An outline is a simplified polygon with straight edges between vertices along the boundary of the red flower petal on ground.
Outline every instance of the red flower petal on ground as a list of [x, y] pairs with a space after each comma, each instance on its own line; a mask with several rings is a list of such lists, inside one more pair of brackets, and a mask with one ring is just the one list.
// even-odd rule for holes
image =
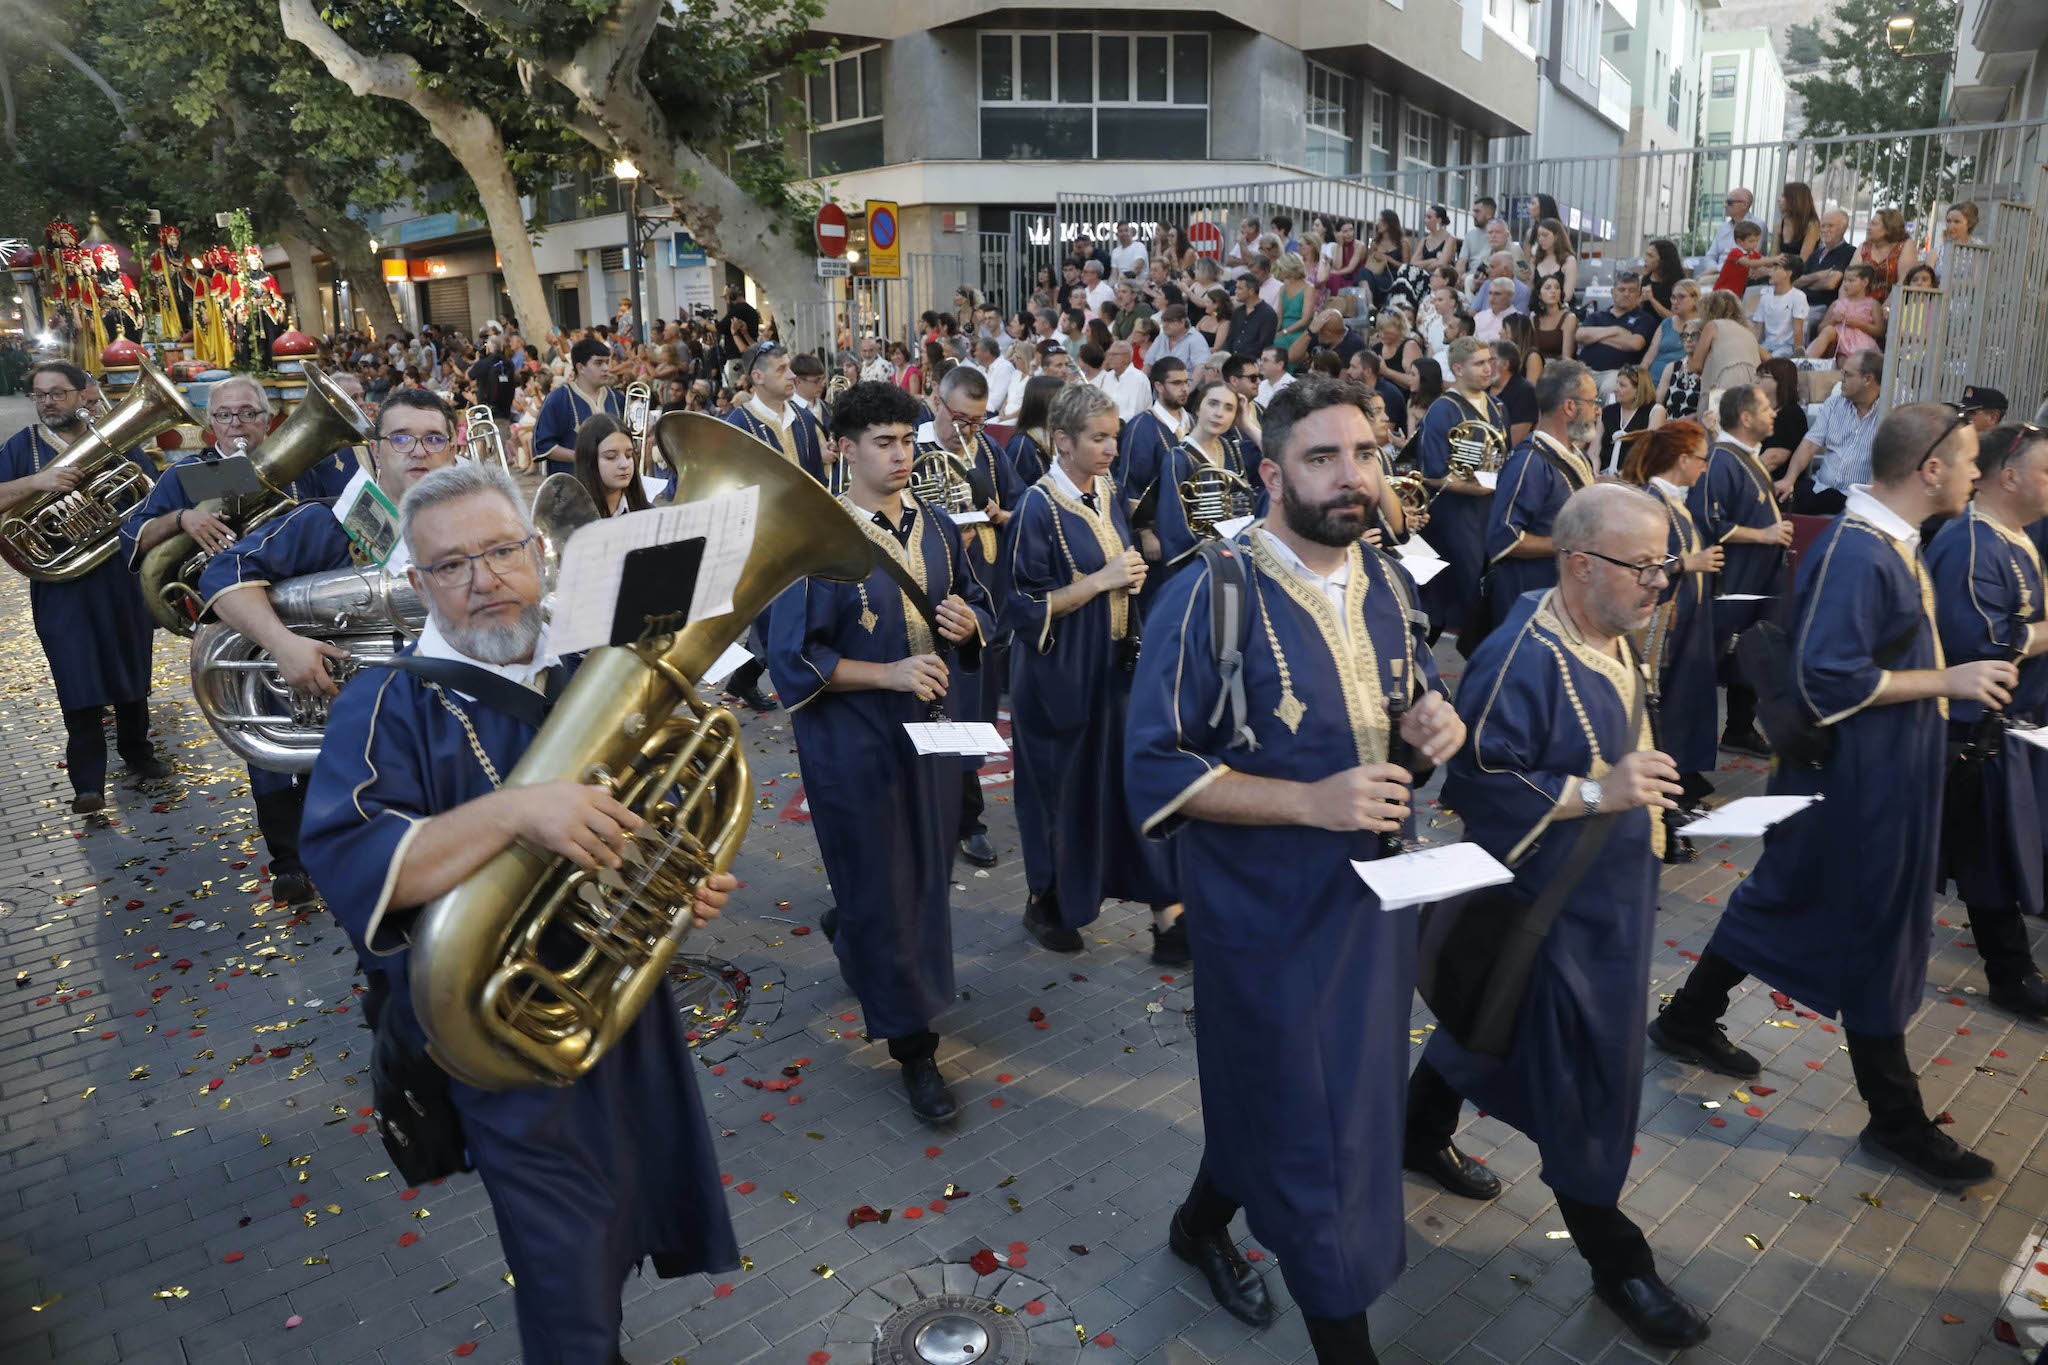
[[1692, 952], [1687, 950], [1680, 950], [1679, 955], [1688, 960], [1698, 962], [1699, 958], [1698, 954]]
[[305, 1194], [302, 1193], [293, 1195], [289, 1201], [290, 1207], [295, 1208], [299, 1208], [309, 1202], [309, 1196]]
[[947, 1201], [943, 1199], [937, 1199], [930, 1202], [927, 1206], [933, 1213], [942, 1213], [946, 1211], [947, 1205]]
[[1115, 1345], [1116, 1339], [1111, 1333], [1105, 1332], [1092, 1338], [1094, 1344], [1107, 1348]]
[[992, 1274], [998, 1267], [998, 1260], [993, 1250], [984, 1248], [969, 1258], [969, 1265], [979, 1275]]
[[238, 1263], [244, 1259], [245, 1253], [238, 1251], [231, 1251], [223, 1255], [223, 1262], [230, 1264]]
[[1011, 1242], [1007, 1249], [1010, 1254], [1020, 1254], [1028, 1251], [1028, 1244], [1020, 1240]]
[[398, 1245], [402, 1247], [409, 1247], [414, 1244], [419, 1240], [419, 1235], [411, 1232], [407, 1232], [400, 1235], [398, 1239]]
[[1022, 1255], [1013, 1255], [1007, 1258], [1007, 1263], [1010, 1268], [1015, 1269], [1023, 1269], [1027, 1264], [1027, 1258]]
[[224, 1082], [224, 1078], [216, 1078], [210, 1080], [207, 1087], [209, 1091], [219, 1088]]
[[872, 1206], [864, 1205], [850, 1210], [847, 1219], [847, 1227], [852, 1228], [863, 1223], [880, 1222], [881, 1213]]
[[1792, 1008], [1792, 1002], [1786, 993], [1779, 991], [1771, 991], [1770, 995], [1773, 1002], [1779, 1009], [1788, 1010]]
[[1744, 1112], [1749, 1116], [1755, 1118], [1761, 1118], [1765, 1116], [1765, 1111], [1759, 1106], [1751, 1105], [1745, 1107]]
[[756, 1187], [754, 1182], [743, 1182], [735, 1187], [735, 1192], [743, 1195], [753, 1192]]
[[1168, 983], [1172, 983], [1176, 978], [1170, 974], [1162, 974], [1159, 978], [1161, 982]]
[[808, 936], [812, 931], [810, 926], [799, 926], [792, 927], [791, 932], [793, 936]]
[[1962, 1006], [1967, 1003], [1962, 997], [1952, 995], [1946, 999], [1951, 1005]]
[[765, 1123], [774, 1121], [775, 1115], [771, 1112], [765, 1112], [760, 1115], [760, 1120]]
[[417, 1188], [408, 1188], [400, 1191], [398, 1197], [403, 1201], [410, 1201], [417, 1197], [419, 1192]]
[[1027, 1019], [1032, 1022], [1037, 1022], [1045, 1019], [1047, 1017], [1041, 1007], [1033, 1006], [1029, 1011], [1027, 1015]]
[[857, 1016], [852, 1013], [844, 1013], [840, 1015], [841, 1020], [845, 1022], [852, 1022], [856, 1020]]
[[1725, 1128], [1727, 1125], [1727, 1120], [1719, 1116], [1713, 1116], [1708, 1119], [1709, 1125], [1716, 1128]]
[[366, 1123], [358, 1123], [351, 1126], [351, 1133], [359, 1135], [366, 1133], [370, 1125]]
[[996, 1081], [1001, 1084], [1009, 1084], [1014, 1078], [1011, 1073], [1001, 1073], [996, 1076]]
[[919, 1218], [923, 1215], [923, 1210], [916, 1206], [910, 1206], [903, 1210], [903, 1217], [914, 1219]]
[[1775, 1088], [1759, 1085], [1752, 1085], [1750, 1088], [1753, 1093], [1761, 1095], [1768, 1095], [1776, 1093]]
[[1253, 1248], [1245, 1251], [1246, 1259], [1250, 1261], [1262, 1261], [1266, 1259], [1266, 1253], [1259, 1249]]
[[721, 1064], [710, 1068], [711, 1074], [721, 1076], [725, 1074], [727, 1069], [725, 1065]]
[[2003, 1049], [1993, 1049], [1989, 1055], [1993, 1057], [2004, 1058], [2008, 1055]]
[[733, 1184], [734, 1178], [730, 1173], [725, 1173], [721, 1174], [721, 1184], [728, 1187]]
[[1810, 1069], [1818, 1070], [1823, 1068], [1823, 1062], [1819, 1060], [1809, 1060], [1804, 1064]]
[[1965, 1036], [1970, 1034], [1971, 1030], [1967, 1027], [1960, 1027], [1956, 1029], [1956, 1034], [1960, 1036]]
[[989, 1106], [993, 1108], [1000, 1108], [1005, 1106], [1006, 1102], [1002, 1097], [994, 1097], [988, 1100]]
[[714, 1297], [722, 1299], [730, 1297], [735, 1286], [730, 1283], [722, 1283], [714, 1287], [713, 1291]]
[[938, 1146], [927, 1146], [924, 1150], [924, 1154], [926, 1158], [935, 1158], [942, 1154], [942, 1148]]
[[811, 1353], [807, 1358], [807, 1365], [827, 1365], [831, 1358], [830, 1353], [822, 1350]]
[[1031, 1315], [1042, 1315], [1046, 1309], [1046, 1304], [1041, 1300], [1035, 1299], [1025, 1303], [1023, 1307], [1025, 1312]]
[[2014, 1346], [2021, 1345], [2014, 1330], [2009, 1322], [2002, 1318], [1994, 1319], [1994, 1337], [2003, 1344]]
[[466, 1357], [473, 1353], [477, 1346], [477, 1342], [471, 1341], [456, 1345], [452, 1350], [452, 1354], [458, 1357]]
[[1946, 1057], [1937, 1057], [1933, 1059], [1935, 1064], [1944, 1066], [1951, 1065], [1950, 1059]]

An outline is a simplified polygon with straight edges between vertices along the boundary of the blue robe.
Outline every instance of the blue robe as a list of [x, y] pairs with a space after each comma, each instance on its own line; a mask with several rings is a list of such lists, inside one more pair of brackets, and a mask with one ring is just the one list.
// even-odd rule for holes
[[[197, 501], [184, 492], [180, 474], [182, 467], [205, 457], [203, 453], [175, 462], [158, 478], [149, 498], [124, 520], [120, 532], [123, 559], [130, 570], [140, 570], [143, 555], [137, 550], [137, 538], [144, 524], [165, 513], [197, 506]], [[346, 447], [321, 460], [309, 471], [287, 485], [285, 490], [293, 499], [305, 501], [339, 497], [358, 469], [354, 447]]]
[[1119, 450], [1109, 473], [1128, 500], [1126, 512], [1135, 511], [1159, 481], [1170, 453], [1179, 443], [1183, 434], [1163, 423], [1153, 408], [1149, 408], [1125, 425], [1119, 443]]
[[1027, 488], [1042, 479], [1050, 469], [1053, 456], [1049, 434], [1018, 429], [1004, 448], [1019, 482]]
[[[711, 1139], [676, 1004], [664, 983], [618, 1043], [575, 1084], [488, 1092], [452, 1082], [471, 1160], [490, 1194], [514, 1291], [523, 1355], [531, 1363], [609, 1362], [618, 1350], [621, 1282], [647, 1256], [663, 1276], [732, 1269], [739, 1261]], [[363, 960], [384, 973], [390, 986], [383, 1025], [421, 1034], [410, 999], [406, 934], [418, 908], [386, 904], [395, 869], [418, 822], [488, 794], [493, 788], [453, 707], [462, 709], [478, 745], [502, 775], [509, 772], [536, 732], [491, 707], [434, 690], [411, 675], [378, 669], [350, 681], [334, 704], [331, 725], [352, 742], [325, 746], [312, 772], [301, 831], [305, 863]]]
[[[1966, 764], [1953, 760], [1947, 800], [1955, 805], [1943, 823], [1943, 865], [1967, 906], [2018, 906], [2028, 914], [2043, 913], [2043, 839], [2037, 781], [2048, 774], [2048, 751], [2007, 737], [1999, 756]], [[2044, 618], [2044, 576], [2038, 552], [2026, 534], [2007, 530], [1972, 506], [1937, 533], [1926, 555], [1944, 656], [1950, 665], [1986, 659], [2011, 659], [2027, 640], [2030, 625]], [[2019, 663], [2020, 682], [2007, 709], [2015, 718], [2037, 722], [2048, 699], [2048, 667], [2037, 659]], [[1950, 702], [1949, 737], [1952, 746], [1968, 742], [1983, 713], [1981, 703], [1959, 700]]]
[[1134, 544], [1125, 507], [1113, 479], [1097, 480], [1105, 510], [1093, 513], [1047, 477], [1025, 492], [1007, 529], [1003, 568], [996, 595], [1002, 606], [999, 629], [1012, 635], [1010, 683], [1016, 806], [1030, 894], [1037, 896], [1054, 889], [1055, 922], [1077, 930], [1097, 920], [1103, 897], [1168, 904], [1178, 899], [1166, 850], [1140, 837], [1125, 797], [1121, 763], [1103, 759], [1122, 752], [1132, 681], [1122, 662], [1127, 639], [1138, 627], [1129, 593], [1098, 594], [1075, 611], [1054, 619], [1047, 602], [1051, 594], [1098, 570]]
[[[1420, 534], [1449, 565], [1423, 588], [1423, 600], [1434, 628], [1483, 633], [1488, 617], [1481, 586], [1486, 562], [1486, 530], [1492, 496], [1467, 496], [1447, 492], [1431, 502], [1429, 523]], [[1468, 400], [1456, 392], [1446, 392], [1426, 412], [1420, 434], [1420, 474], [1427, 480], [1442, 480], [1449, 476], [1450, 457], [1448, 437], [1452, 427], [1478, 416], [1507, 436], [1508, 420], [1499, 400], [1488, 394], [1483, 412], [1476, 414]]]
[[[1713, 576], [1704, 572], [1681, 572], [1670, 584], [1647, 633], [1642, 657], [1657, 682], [1661, 742], [1681, 773], [1706, 773], [1718, 767], [1714, 616], [1709, 586]], [[1668, 553], [1676, 557], [1698, 553], [1705, 547], [1685, 500], [1658, 486], [1649, 490], [1659, 495], [1669, 525]]]
[[[907, 604], [898, 585], [877, 567], [858, 585], [808, 578], [782, 593], [768, 613], [768, 663], [779, 695], [790, 709], [811, 821], [840, 915], [834, 947], [846, 985], [859, 997], [869, 1036], [903, 1038], [927, 1030], [954, 998], [954, 969], [948, 892], [965, 760], [957, 756], [917, 756], [903, 725], [927, 720], [927, 705], [909, 693], [881, 690], [829, 691], [826, 686], [841, 659], [884, 664], [934, 649], [929, 629]], [[908, 552], [859, 509], [848, 509], [881, 552], [899, 554], [935, 604], [951, 593], [975, 609], [982, 633], [952, 651], [971, 679], [994, 628], [988, 597], [949, 517], [920, 500]], [[956, 720], [964, 688], [957, 677], [948, 692], [948, 710]]]
[[[1645, 808], [1620, 815], [1599, 855], [1567, 898], [1535, 962], [1509, 1054], [1504, 1060], [1472, 1054], [1439, 1029], [1424, 1055], [1460, 1093], [1538, 1143], [1544, 1182], [1560, 1194], [1594, 1205], [1613, 1206], [1625, 1181], [1633, 1150], [1642, 1084], [1646, 998], [1661, 852], [1661, 826]], [[1515, 869], [1515, 891], [1533, 901], [1567, 862], [1582, 826], [1576, 819], [1552, 829], [1555, 806], [1572, 778], [1601, 777], [1628, 750], [1650, 746], [1647, 714], [1632, 737], [1626, 724], [1641, 678], [1632, 648], [1624, 647], [1625, 662], [1592, 650], [1560, 619], [1554, 591], [1523, 597], [1473, 655], [1458, 694], [1458, 708], [1468, 727], [1467, 745], [1448, 765], [1442, 802], [1463, 816], [1466, 837]]]
[[[1156, 509], [1153, 527], [1161, 547], [1160, 573], [1163, 579], [1186, 565], [1196, 554], [1209, 537], [1199, 533], [1192, 524], [1181, 494], [1181, 485], [1194, 477], [1199, 463], [1206, 463], [1209, 457], [1195, 448], [1191, 439], [1167, 450], [1158, 471]], [[1243, 455], [1232, 443], [1223, 442], [1220, 467], [1245, 480], [1256, 493], [1263, 492], [1263, 484], [1239, 463]], [[1232, 493], [1225, 498], [1230, 507], [1225, 521], [1254, 513], [1257, 497]]]
[[[145, 609], [135, 578], [116, 554], [82, 577], [66, 582], [29, 582], [29, 596], [34, 626], [49, 666], [60, 708], [68, 710], [141, 700], [149, 695], [154, 622]], [[31, 424], [0, 445], [0, 483], [28, 478], [54, 461], [63, 452], [40, 424]], [[153, 478], [155, 470], [133, 449], [126, 457]]]
[[[949, 698], [957, 719], [994, 722], [1002, 688], [1008, 677], [1007, 661], [1001, 656], [1006, 643], [998, 636], [990, 636], [991, 655], [979, 669], [964, 676], [956, 668], [952, 682], [958, 693]], [[1006, 455], [985, 432], [976, 433], [973, 466], [982, 487], [994, 490], [999, 507], [1013, 512], [1025, 488]], [[987, 522], [956, 527], [973, 579], [982, 586], [995, 583], [998, 575], [1000, 531]], [[920, 458], [942, 447], [929, 438], [929, 422], [918, 431], [917, 452]]]
[[[1811, 719], [1834, 730], [1834, 755], [1818, 770], [1775, 766], [1768, 788], [1774, 794], [1824, 794], [1826, 799], [1772, 829], [1755, 872], [1735, 888], [1710, 944], [1734, 965], [1856, 1032], [1899, 1035], [1922, 1002], [1931, 927], [1946, 762], [1945, 703], [1938, 699], [1871, 705], [1886, 671], [1941, 668], [1930, 582], [1914, 551], [1853, 511], [1839, 516], [1801, 557], [1796, 592], [1797, 683]], [[1874, 657], [1917, 624], [1909, 645], [1881, 666]], [[1876, 850], [1881, 856], [1843, 856], [1854, 849]]]
[[1412, 909], [1384, 913], [1349, 863], [1378, 857], [1378, 836], [1295, 826], [1224, 826], [1184, 817], [1187, 799], [1226, 770], [1308, 783], [1386, 756], [1385, 697], [1413, 683], [1440, 688], [1423, 636], [1404, 615], [1394, 580], [1415, 594], [1399, 565], [1361, 544], [1350, 549], [1345, 615], [1274, 554], [1267, 532], [1250, 527], [1233, 542], [1247, 566], [1246, 717], [1257, 747], [1231, 747], [1230, 721], [1210, 722], [1222, 689], [1212, 632], [1211, 574], [1202, 560], [1167, 584], [1149, 617], [1127, 722], [1126, 781], [1133, 813], [1149, 837], [1170, 839], [1196, 965], [1197, 1047], [1208, 1172], [1221, 1193], [1243, 1204], [1252, 1233], [1278, 1256], [1289, 1290], [1308, 1315], [1338, 1319], [1364, 1311], [1402, 1270], [1406, 1243], [1399, 1137], [1404, 1119], [1417, 915]]
[[[1773, 527], [1781, 520], [1770, 477], [1756, 458], [1722, 442], [1710, 448], [1708, 466], [1692, 486], [1687, 502], [1695, 524], [1706, 543], [1724, 545], [1724, 567], [1708, 588], [1715, 598], [1713, 605], [1715, 658], [1718, 662], [1734, 635], [1769, 614], [1785, 590], [1786, 549], [1775, 545], [1727, 543], [1731, 529]], [[1761, 594], [1762, 601], [1721, 601], [1720, 594]]]
[[[1544, 433], [1533, 432], [1508, 456], [1493, 497], [1488, 499], [1485, 542], [1487, 597], [1490, 619], [1504, 620], [1515, 602], [1526, 592], [1547, 590], [1557, 584], [1556, 556], [1547, 554], [1539, 558], [1513, 557], [1509, 552], [1526, 537], [1549, 537], [1556, 517], [1571, 493], [1592, 484], [1595, 470], [1575, 449], [1555, 442]], [[1545, 453], [1544, 446], [1557, 453], [1572, 472], [1567, 476]]]
[[548, 393], [536, 417], [532, 446], [542, 474], [565, 471], [573, 467], [573, 459], [549, 461], [541, 458], [542, 453], [563, 446], [573, 452], [579, 427], [586, 420], [600, 410], [623, 421], [625, 413], [625, 401], [622, 391], [607, 386], [602, 395], [601, 407], [595, 407], [569, 383], [560, 383]]
[[296, 577], [347, 567], [353, 562], [353, 545], [328, 503], [305, 502], [261, 526], [224, 551], [209, 558], [196, 586], [205, 604], [202, 620], [211, 620], [214, 603], [224, 591], [248, 584], [271, 586]]
[[790, 405], [794, 415], [785, 446], [779, 429], [755, 413], [747, 402], [736, 403], [721, 419], [748, 433], [794, 462], [821, 485], [826, 482], [822, 453], [822, 428], [808, 412], [794, 403]]

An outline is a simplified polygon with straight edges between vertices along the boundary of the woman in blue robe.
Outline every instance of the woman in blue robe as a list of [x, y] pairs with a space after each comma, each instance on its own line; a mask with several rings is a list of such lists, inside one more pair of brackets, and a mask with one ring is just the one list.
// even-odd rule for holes
[[1056, 376], [1040, 374], [1024, 381], [1023, 395], [1016, 419], [1013, 433], [1005, 448], [1005, 453], [1021, 486], [1027, 488], [1039, 482], [1049, 470], [1054, 457], [1051, 437], [1046, 427], [1051, 401], [1066, 385]]
[[1708, 437], [1704, 428], [1689, 419], [1678, 419], [1630, 441], [1622, 476], [1660, 497], [1669, 526], [1668, 552], [1682, 563], [1639, 646], [1655, 688], [1661, 748], [1672, 756], [1686, 790], [1680, 804], [1693, 807], [1714, 789], [1706, 775], [1717, 767], [1716, 729], [1717, 707], [1712, 604], [1709, 585], [1726, 552], [1703, 541], [1689, 508], [1689, 490], [1707, 461]]
[[[1719, 678], [1727, 685], [1728, 705], [1723, 742], [1748, 753], [1768, 752], [1755, 728], [1755, 692], [1740, 677], [1728, 649], [1735, 635], [1780, 609], [1786, 590], [1786, 550], [1790, 535], [1774, 494], [1772, 479], [1755, 452], [1723, 438], [1709, 449], [1707, 467], [1692, 486], [1687, 501], [1695, 526], [1706, 543], [1724, 548], [1723, 566], [1709, 584], [1713, 623], [1713, 653]], [[1755, 393], [1750, 402], [1761, 406], [1768, 401]], [[1756, 600], [1726, 600], [1732, 595]]]
[[[1225, 438], [1235, 424], [1240, 397], [1223, 381], [1207, 381], [1196, 387], [1189, 397], [1189, 409], [1195, 413], [1195, 430], [1166, 452], [1157, 468], [1153, 528], [1159, 544], [1160, 584], [1191, 562], [1202, 544], [1216, 533], [1199, 529], [1181, 493], [1205, 465], [1226, 475], [1220, 494], [1226, 521], [1255, 514], [1257, 492], [1263, 492], [1253, 470], [1242, 463], [1241, 447]], [[1244, 484], [1242, 490], [1230, 482], [1231, 478]]]
[[[1546, 590], [1558, 581], [1554, 555], [1547, 552], [1532, 556], [1513, 553], [1527, 538], [1549, 539], [1554, 521], [1571, 493], [1594, 482], [1592, 465], [1576, 450], [1539, 428], [1513, 450], [1502, 470], [1492, 499], [1488, 499], [1485, 542], [1487, 603], [1490, 619], [1504, 620], [1513, 605], [1525, 592]], [[1552, 415], [1539, 413], [1539, 422], [1549, 421]]]
[[[2048, 768], [2048, 751], [2004, 733], [1996, 717], [1984, 734], [1985, 708], [1975, 701], [1959, 700], [1951, 704], [1948, 729], [1951, 763], [1943, 814], [1943, 880], [1952, 878], [1969, 914], [1971, 936], [1984, 963], [1993, 1003], [2034, 1018], [2048, 1013], [2048, 987], [2033, 962], [2024, 916], [2043, 914], [2043, 838], [2038, 780]], [[2048, 463], [2048, 441], [2025, 437], [2016, 425], [1986, 433], [1980, 445], [1978, 491], [1970, 507], [1938, 532], [1927, 554], [1944, 657], [1952, 663], [1983, 659], [2020, 659], [2019, 681], [2004, 712], [2016, 720], [2035, 722], [2048, 702], [2048, 668], [2035, 657], [2048, 647], [2042, 561], [2023, 528], [2038, 509], [2041, 466]]]
[[[103, 808], [107, 759], [102, 709], [114, 707], [118, 749], [132, 777], [165, 777], [170, 771], [148, 738], [151, 659], [154, 623], [145, 610], [134, 576], [113, 556], [89, 572], [66, 582], [29, 582], [32, 621], [47, 660], [67, 732], [66, 771], [73, 789], [73, 810], [82, 813]], [[0, 445], [0, 485], [31, 479], [58, 458], [69, 445], [87, 434], [77, 406], [83, 402], [84, 373], [69, 365], [38, 367], [30, 378], [31, 391], [46, 390], [52, 396], [38, 405], [52, 423], [70, 428], [61, 433], [34, 422]], [[134, 449], [124, 455], [149, 478], [155, 471]], [[23, 497], [41, 496], [31, 488], [23, 488]]]
[[1129, 584], [1143, 581], [1143, 559], [1135, 550], [1123, 499], [1107, 470], [1116, 445], [1116, 404], [1097, 388], [1075, 385], [1065, 388], [1050, 408], [1051, 433], [1058, 455], [1053, 471], [1024, 493], [1007, 529], [1003, 569], [996, 596], [1003, 603], [999, 628], [1013, 636], [1011, 689], [1016, 808], [1027, 874], [1026, 931], [1054, 951], [1077, 952], [1084, 946], [1079, 930], [1097, 920], [1104, 897], [1147, 902], [1154, 912], [1155, 963], [1182, 967], [1190, 962], [1169, 861], [1163, 848], [1140, 838], [1123, 791], [1121, 764], [1102, 760], [1122, 752], [1138, 629]]
[[[1381, 835], [1291, 822], [1276, 808], [1265, 823], [1224, 822], [1188, 814], [1190, 803], [1227, 776], [1277, 780], [1290, 788], [1348, 776], [1389, 759], [1388, 699], [1441, 693], [1408, 578], [1395, 562], [1359, 542], [1378, 483], [1359, 386], [1310, 377], [1284, 389], [1266, 413], [1265, 449], [1293, 457], [1283, 474], [1269, 457], [1261, 476], [1309, 484], [1307, 423], [1353, 450], [1342, 478], [1351, 537], [1337, 572], [1317, 579], [1272, 529], [1249, 527], [1228, 544], [1245, 577], [1243, 629], [1235, 642], [1215, 639], [1215, 577], [1204, 559], [1170, 581], [1154, 607], [1134, 684], [1125, 748], [1126, 781], [1133, 813], [1147, 836], [1170, 840], [1196, 964], [1197, 1052], [1206, 1146], [1195, 1190], [1173, 1222], [1175, 1251], [1202, 1266], [1185, 1239], [1223, 1237], [1239, 1204], [1260, 1243], [1274, 1252], [1323, 1362], [1365, 1360], [1363, 1314], [1403, 1269], [1406, 1241], [1400, 1147], [1417, 922], [1415, 909], [1384, 911], [1350, 864], [1383, 856]], [[1221, 648], [1242, 651], [1242, 705], [1233, 707], [1218, 662]], [[1310, 521], [1340, 504], [1304, 498], [1308, 505], [1275, 509]], [[1418, 699], [1407, 720], [1432, 714]]]

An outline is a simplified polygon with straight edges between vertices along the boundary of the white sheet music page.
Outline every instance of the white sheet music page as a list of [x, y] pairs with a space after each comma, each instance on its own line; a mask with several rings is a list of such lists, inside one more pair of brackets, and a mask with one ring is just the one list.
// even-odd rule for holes
[[1509, 883], [1514, 873], [1475, 843], [1460, 842], [1433, 846], [1390, 858], [1352, 862], [1355, 871], [1378, 897], [1383, 910], [1403, 909], [1465, 892]]
[[587, 524], [573, 535], [564, 553], [550, 625], [550, 646], [563, 655], [608, 645], [626, 556], [631, 551], [700, 537], [706, 542], [685, 623], [726, 614], [733, 609], [732, 596], [751, 550], [758, 517], [759, 487], [752, 485], [711, 499], [633, 513]]
[[965, 755], [982, 757], [1007, 753], [1010, 747], [991, 722], [931, 722], [927, 723], [905, 723], [904, 728], [912, 740], [916, 752], [920, 755]]
[[1736, 838], [1760, 836], [1773, 826], [1794, 815], [1823, 797], [1817, 794], [1760, 796], [1738, 798], [1711, 810], [1701, 818], [1686, 825], [1678, 832], [1688, 838]]

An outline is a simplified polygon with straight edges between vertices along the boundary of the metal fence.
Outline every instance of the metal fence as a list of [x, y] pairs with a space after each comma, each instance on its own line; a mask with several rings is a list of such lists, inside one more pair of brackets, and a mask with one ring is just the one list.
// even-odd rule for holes
[[858, 277], [822, 282], [820, 295], [794, 301], [788, 308], [792, 348], [822, 355], [830, 362], [842, 339], [872, 334], [886, 341], [901, 340], [910, 346], [914, 359], [920, 355], [918, 344], [925, 332], [919, 321], [925, 312], [954, 312], [954, 295], [963, 285], [978, 284], [982, 276], [979, 262], [971, 263], [963, 253], [904, 253], [900, 277], [888, 279]]

